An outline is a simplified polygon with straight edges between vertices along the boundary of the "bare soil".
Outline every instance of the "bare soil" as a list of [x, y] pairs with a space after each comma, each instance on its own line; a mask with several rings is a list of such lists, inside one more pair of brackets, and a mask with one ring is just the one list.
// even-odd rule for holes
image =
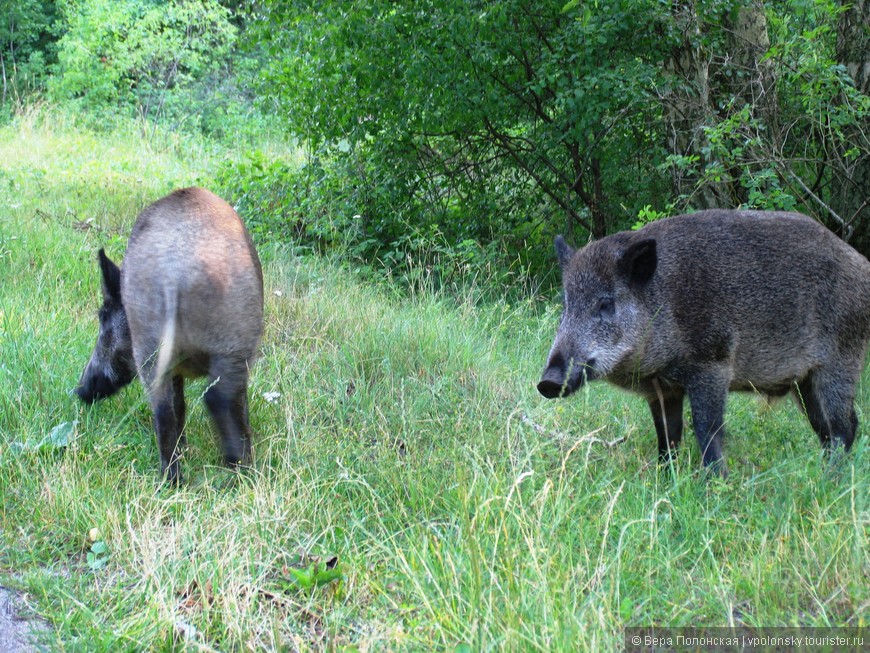
[[4, 653], [35, 653], [40, 650], [34, 643], [36, 634], [46, 630], [47, 626], [41, 619], [25, 616], [26, 612], [19, 596], [14, 590], [0, 586], [0, 650]]

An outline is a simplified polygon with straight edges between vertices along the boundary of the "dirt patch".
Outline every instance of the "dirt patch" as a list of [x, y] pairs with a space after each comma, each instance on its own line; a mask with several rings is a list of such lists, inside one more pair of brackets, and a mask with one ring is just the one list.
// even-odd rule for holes
[[45, 622], [39, 619], [23, 617], [23, 607], [17, 593], [10, 589], [0, 586], [0, 650], [4, 653], [35, 653], [39, 650], [34, 643], [36, 634], [47, 629]]

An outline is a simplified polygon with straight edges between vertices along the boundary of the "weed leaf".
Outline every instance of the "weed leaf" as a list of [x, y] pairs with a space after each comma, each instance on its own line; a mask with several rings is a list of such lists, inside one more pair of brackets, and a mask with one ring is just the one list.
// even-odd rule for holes
[[71, 422], [64, 422], [55, 426], [44, 440], [40, 444], [40, 449], [55, 448], [65, 448], [70, 444], [72, 435], [77, 422], [76, 420]]
[[75, 428], [78, 422], [75, 420], [70, 422], [64, 422], [55, 426], [43, 439], [35, 443], [30, 442], [14, 443], [10, 447], [17, 452], [22, 452], [33, 451], [39, 453], [64, 450], [72, 441]]

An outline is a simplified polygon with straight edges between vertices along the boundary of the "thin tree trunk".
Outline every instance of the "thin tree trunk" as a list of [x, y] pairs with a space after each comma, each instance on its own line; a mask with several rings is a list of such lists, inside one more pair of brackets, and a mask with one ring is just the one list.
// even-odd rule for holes
[[[857, 124], [853, 127], [847, 139], [847, 146], [857, 151], [857, 155], [846, 156], [845, 152], [839, 154], [846, 170], [836, 179], [831, 199], [831, 204], [847, 225], [855, 228], [856, 246], [865, 251], [870, 250], [870, 126]], [[837, 62], [845, 68], [858, 91], [865, 95], [870, 94], [870, 0], [840, 0], [845, 7], [839, 21], [837, 36]]]
[[[767, 150], [773, 152], [781, 151], [782, 143], [778, 142], [780, 133], [778, 126], [778, 104], [775, 91], [776, 75], [772, 64], [764, 58], [770, 48], [767, 19], [762, 0], [753, 0], [734, 11], [725, 14], [723, 23], [726, 33], [726, 52], [723, 58], [721, 73], [717, 78], [719, 104], [731, 107], [732, 111], [749, 111], [744, 128], [756, 133], [760, 139], [768, 143]], [[750, 200], [749, 191], [737, 181], [746, 170], [757, 170], [767, 164], [762, 157], [755, 161], [749, 160], [729, 171], [731, 193], [734, 204], [743, 204]]]
[[865, 94], [870, 93], [870, 0], [841, 0], [840, 5], [845, 7], [838, 24], [837, 53], [837, 62], [843, 65], [854, 82], [857, 89]]
[[695, 208], [708, 208], [727, 204], [724, 189], [718, 184], [703, 182], [695, 171], [706, 168], [705, 151], [707, 143], [705, 128], [712, 125], [713, 113], [710, 98], [709, 58], [702, 45], [701, 32], [695, 7], [694, 0], [678, 0], [673, 7], [675, 24], [680, 36], [680, 41], [673, 51], [668, 66], [672, 81], [671, 88], [663, 99], [667, 132], [667, 148], [676, 161], [672, 167], [672, 181], [674, 190], [677, 195], [688, 199], [688, 203]]
[[737, 97], [750, 106], [754, 116], [768, 123], [775, 115], [777, 106], [774, 90], [775, 78], [772, 66], [763, 59], [770, 47], [766, 15], [763, 4], [759, 0], [755, 1], [740, 8], [732, 18], [726, 18], [728, 33], [729, 64], [732, 69], [729, 78], [732, 82], [729, 89], [733, 97]]
[[2, 74], [2, 83], [3, 87], [2, 94], [2, 98], [0, 98], [0, 105], [5, 105], [7, 96], [7, 79], [5, 62], [5, 58], [3, 54], [2, 49], [0, 49], [0, 74]]

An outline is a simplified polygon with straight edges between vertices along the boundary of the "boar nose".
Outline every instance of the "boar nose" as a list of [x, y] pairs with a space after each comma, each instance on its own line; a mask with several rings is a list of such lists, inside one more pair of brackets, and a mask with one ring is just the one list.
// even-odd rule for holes
[[559, 397], [562, 393], [567, 381], [566, 374], [566, 369], [564, 357], [558, 351], [551, 355], [546, 368], [537, 386], [538, 391], [546, 398], [551, 399]]
[[544, 373], [541, 379], [537, 385], [537, 388], [540, 394], [549, 399], [558, 398], [560, 395], [565, 382], [564, 373], [561, 369], [550, 367]]
[[79, 398], [82, 402], [90, 404], [95, 402], [96, 398], [90, 388], [86, 388], [84, 385], [80, 385], [75, 388], [74, 392]]
[[118, 385], [112, 382], [110, 378], [99, 372], [94, 372], [89, 368], [87, 368], [74, 391], [81, 401], [88, 404], [92, 404], [113, 394], [119, 389]]
[[556, 351], [551, 355], [546, 368], [537, 386], [538, 391], [545, 397], [550, 399], [568, 396], [577, 390], [590, 378], [594, 369], [595, 359], [589, 359], [584, 363], [580, 363], [573, 357], [566, 361], [564, 357], [560, 352]]

